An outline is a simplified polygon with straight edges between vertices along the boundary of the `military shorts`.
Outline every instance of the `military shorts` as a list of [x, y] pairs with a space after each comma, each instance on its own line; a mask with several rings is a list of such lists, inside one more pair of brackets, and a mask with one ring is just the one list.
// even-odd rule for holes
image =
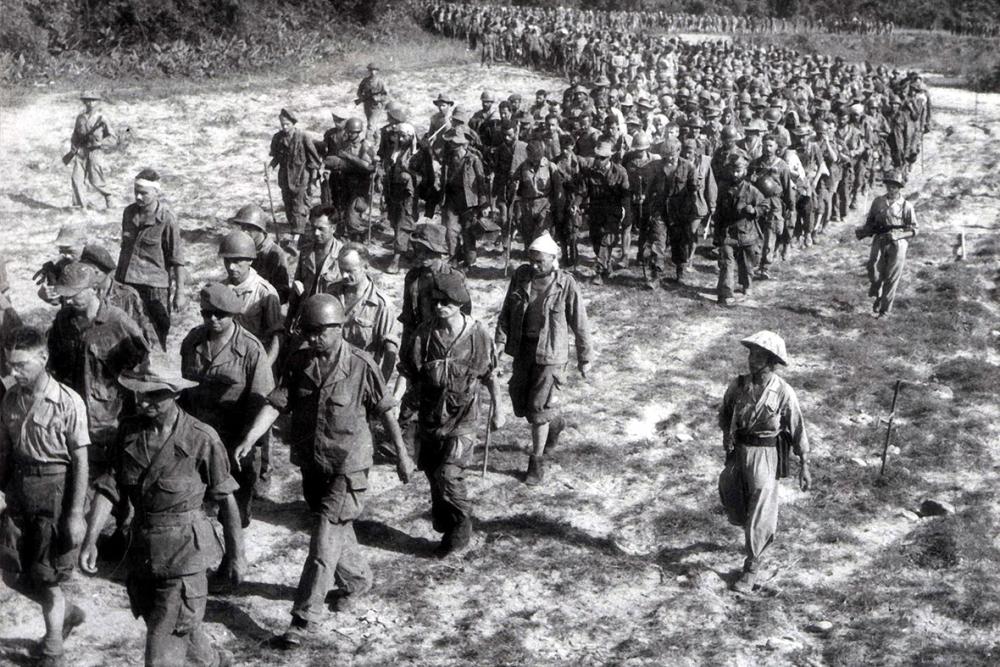
[[61, 519], [69, 508], [70, 496], [65, 493], [69, 467], [62, 465], [54, 464], [24, 467], [16, 466], [6, 493], [8, 506], [0, 517], [0, 568], [13, 575], [20, 575], [20, 583], [29, 588], [54, 585], [69, 577], [77, 561], [79, 549], [69, 546], [68, 536], [60, 532]]
[[543, 424], [549, 422], [555, 415], [555, 409], [558, 402], [558, 392], [562, 384], [564, 366], [556, 364], [538, 364], [534, 362], [537, 339], [525, 339], [520, 352], [513, 360], [511, 376], [508, 385], [514, 414], [518, 417], [526, 418], [530, 424]]

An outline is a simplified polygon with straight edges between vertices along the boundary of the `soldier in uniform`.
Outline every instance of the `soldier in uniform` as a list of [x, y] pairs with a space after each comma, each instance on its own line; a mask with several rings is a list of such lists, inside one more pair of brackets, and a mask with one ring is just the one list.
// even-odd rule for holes
[[181, 393], [181, 406], [194, 417], [215, 430], [229, 454], [229, 466], [239, 486], [233, 493], [243, 529], [248, 527], [252, 517], [252, 500], [262, 474], [263, 449], [267, 445], [268, 433], [264, 434], [256, 443], [250, 455], [238, 463], [233, 454], [247, 429], [247, 419], [263, 406], [274, 387], [272, 365], [264, 345], [238, 320], [246, 305], [230, 286], [219, 283], [209, 283], [199, 292], [202, 323], [190, 331], [182, 342], [180, 351], [182, 376], [193, 383]]
[[310, 208], [310, 192], [314, 183], [318, 180], [321, 161], [316, 145], [306, 133], [296, 128], [297, 120], [296, 116], [286, 109], [281, 109], [279, 116], [280, 131], [273, 135], [270, 146], [270, 169], [278, 168], [278, 180], [287, 222], [290, 228], [293, 241], [305, 231], [307, 218]]
[[336, 209], [341, 226], [341, 235], [346, 238], [362, 241], [367, 237], [368, 227], [364, 218], [371, 205], [371, 189], [376, 168], [376, 156], [372, 146], [364, 137], [364, 122], [359, 118], [349, 118], [345, 124], [343, 138], [324, 157], [324, 165], [330, 171], [329, 186], [333, 205]]
[[367, 423], [368, 416], [380, 417], [396, 449], [397, 473], [405, 484], [413, 467], [392, 412], [395, 402], [386, 390], [378, 367], [367, 353], [345, 342], [341, 329], [347, 318], [340, 301], [328, 294], [316, 294], [303, 303], [300, 327], [307, 344], [291, 354], [268, 404], [262, 408], [235, 454], [239, 461], [267, 431], [282, 412], [291, 413], [289, 438], [292, 463], [301, 468], [303, 492], [313, 517], [310, 547], [296, 593], [290, 628], [274, 641], [283, 648], [296, 648], [305, 641], [326, 609], [325, 599], [336, 582], [342, 594], [337, 603], [338, 610], [347, 610], [372, 586], [372, 574], [356, 540], [353, 523], [360, 514], [373, 454], [371, 435]]
[[777, 136], [767, 135], [762, 139], [761, 156], [749, 164], [747, 177], [767, 199], [766, 205], [758, 217], [763, 238], [759, 269], [755, 277], [762, 280], [770, 279], [768, 271], [772, 261], [772, 254], [776, 249], [784, 235], [786, 228], [792, 225], [791, 215], [794, 209], [794, 199], [791, 175], [788, 165], [783, 159], [777, 156], [779, 145]]
[[379, 115], [388, 98], [388, 92], [384, 83], [379, 77], [380, 68], [374, 63], [369, 63], [367, 67], [368, 75], [362, 79], [357, 90], [355, 104], [361, 104], [367, 121], [367, 128], [376, 128], [379, 120]]
[[459, 273], [440, 273], [433, 276], [431, 295], [436, 317], [421, 324], [400, 356], [399, 370], [419, 398], [418, 440], [419, 466], [427, 476], [431, 490], [433, 528], [444, 535], [436, 553], [442, 557], [461, 551], [469, 542], [472, 531], [471, 503], [465, 482], [465, 469], [471, 466], [480, 413], [479, 388], [484, 385], [490, 394], [492, 419], [486, 428], [499, 429], [504, 421], [499, 391], [494, 374], [496, 356], [493, 342], [485, 326], [462, 312], [463, 307], [470, 302], [464, 279]]
[[88, 185], [104, 197], [105, 209], [110, 209], [112, 204], [112, 195], [106, 184], [103, 160], [103, 150], [115, 141], [115, 135], [100, 109], [101, 97], [99, 93], [85, 92], [80, 97], [85, 107], [85, 111], [77, 116], [71, 138], [71, 151], [64, 159], [68, 158], [72, 165], [71, 185], [73, 206], [80, 207], [84, 205], [86, 189]]
[[729, 163], [730, 179], [720, 195], [715, 215], [714, 245], [719, 248], [719, 275], [717, 291], [718, 304], [722, 306], [731, 306], [738, 275], [740, 291], [748, 293], [752, 283], [752, 273], [759, 260], [761, 234], [757, 218], [765, 203], [765, 198], [757, 188], [746, 179], [748, 161], [742, 156], [732, 156]]
[[95, 287], [98, 297], [102, 302], [120, 309], [141, 329], [147, 342], [151, 345], [157, 341], [156, 333], [146, 314], [142, 301], [135, 289], [114, 279], [116, 265], [109, 251], [101, 245], [91, 243], [85, 246], [80, 256], [79, 261], [92, 267], [98, 272], [95, 276]]
[[144, 169], [137, 174], [134, 184], [135, 202], [126, 207], [123, 213], [121, 246], [115, 279], [134, 288], [138, 292], [161, 346], [165, 350], [173, 312], [182, 312], [186, 306], [184, 261], [180, 228], [173, 213], [160, 198], [162, 192], [159, 175], [153, 169]]
[[648, 221], [650, 213], [646, 199], [646, 194], [659, 169], [659, 156], [650, 153], [651, 143], [648, 133], [639, 131], [632, 136], [630, 150], [626, 152], [622, 163], [629, 177], [629, 188], [632, 195], [622, 232], [622, 265], [627, 268], [630, 261], [631, 242], [633, 230], [638, 234], [638, 260], [641, 264], [644, 260], [645, 244], [644, 230], [648, 230]]
[[333, 222], [336, 212], [332, 206], [314, 206], [309, 213], [312, 238], [309, 245], [300, 258], [293, 281], [286, 321], [286, 328], [290, 330], [294, 328], [301, 302], [314, 294], [321, 293], [340, 278], [337, 257], [343, 244], [334, 234]]
[[145, 660], [146, 667], [173, 667], [180, 665], [223, 667], [232, 664], [232, 654], [213, 646], [202, 625], [207, 599], [207, 569], [221, 557], [217, 536], [201, 505], [206, 498], [217, 502], [225, 535], [226, 567], [224, 574], [233, 584], [239, 584], [246, 569], [239, 513], [233, 495], [239, 484], [230, 476], [227, 453], [215, 430], [181, 410], [177, 402], [181, 392], [195, 385], [160, 360], [119, 375], [121, 385], [134, 393], [138, 414], [122, 421], [118, 433], [113, 470], [97, 480], [80, 561], [84, 572], [96, 574], [97, 538], [114, 504], [129, 503], [135, 510], [126, 586], [132, 612], [146, 623]]
[[388, 298], [376, 285], [368, 273], [370, 258], [365, 245], [351, 242], [345, 245], [337, 255], [341, 279], [329, 287], [326, 292], [334, 296], [341, 302], [346, 319], [342, 326], [343, 337], [346, 341], [371, 355], [382, 372], [383, 381], [388, 382], [396, 364], [399, 350], [399, 338], [395, 330], [395, 322]]
[[0, 517], [0, 567], [5, 585], [41, 605], [46, 634], [40, 643], [38, 664], [44, 667], [62, 667], [65, 663], [63, 641], [85, 618], [83, 611], [67, 599], [61, 584], [71, 576], [85, 529], [84, 510], [88, 478], [88, 446], [90, 442], [85, 404], [76, 392], [59, 382], [46, 371], [48, 356], [45, 337], [38, 329], [20, 326], [6, 338], [4, 347], [13, 382], [0, 401], [0, 488], [6, 505]]
[[585, 305], [578, 286], [571, 273], [557, 268], [558, 247], [549, 234], [543, 234], [532, 243], [528, 251], [529, 262], [519, 267], [512, 276], [496, 326], [495, 342], [513, 361], [509, 390], [514, 414], [527, 420], [531, 426], [532, 444], [525, 484], [538, 485], [544, 480], [544, 452], [556, 445], [566, 422], [556, 411], [559, 390], [562, 384], [568, 357], [571, 331], [575, 342], [578, 368], [585, 379], [590, 368], [593, 352]]
[[38, 296], [45, 302], [56, 306], [60, 305], [60, 301], [54, 289], [64, 267], [71, 263], [79, 261], [86, 244], [86, 238], [84, 232], [77, 226], [65, 225], [60, 228], [54, 243], [58, 253], [57, 258], [45, 262], [32, 278], [39, 287]]
[[738, 592], [751, 592], [756, 582], [763, 553], [773, 541], [776, 533], [779, 502], [778, 479], [788, 476], [789, 449], [799, 457], [799, 486], [804, 491], [811, 487], [811, 477], [808, 467], [809, 443], [801, 410], [794, 390], [774, 372], [777, 365], [787, 365], [788, 359], [784, 342], [780, 336], [770, 331], [761, 331], [740, 341], [748, 350], [749, 373], [737, 377], [729, 385], [724, 395], [718, 418], [727, 462], [719, 480], [720, 497], [730, 523], [744, 528], [746, 556], [741, 577], [733, 586]]
[[515, 170], [510, 180], [515, 200], [518, 204], [517, 216], [523, 241], [526, 248], [541, 234], [551, 232], [554, 215], [561, 209], [562, 191], [562, 174], [544, 157], [544, 146], [541, 141], [533, 140], [527, 144], [526, 158]]
[[279, 299], [276, 289], [266, 281], [251, 267], [256, 257], [256, 245], [250, 236], [241, 231], [233, 231], [223, 238], [219, 246], [219, 255], [222, 259], [227, 274], [226, 283], [237, 296], [242, 305], [240, 311], [236, 313], [236, 321], [264, 345], [269, 363], [274, 364], [278, 358], [282, 331], [284, 326]]
[[474, 267], [477, 258], [476, 245], [479, 229], [479, 221], [484, 208], [488, 207], [489, 199], [488, 185], [482, 161], [478, 155], [469, 151], [467, 138], [459, 132], [452, 132], [445, 137], [449, 145], [449, 154], [445, 157], [443, 185], [444, 191], [444, 204], [442, 208], [442, 223], [447, 231], [449, 250], [454, 261], [462, 261], [468, 267]]
[[655, 287], [662, 271], [666, 239], [669, 238], [676, 279], [678, 283], [682, 281], [697, 238], [697, 229], [701, 219], [696, 215], [694, 200], [701, 184], [695, 165], [689, 160], [681, 157], [681, 146], [676, 142], [663, 143], [665, 154], [647, 188], [647, 199], [649, 203], [650, 219], [646, 234], [648, 249], [644, 251], [644, 260], [648, 261], [647, 288]]
[[560, 150], [554, 161], [556, 167], [562, 176], [563, 198], [561, 209], [555, 216], [555, 236], [558, 240], [562, 251], [561, 260], [566, 267], [575, 267], [579, 259], [577, 240], [578, 231], [582, 225], [583, 185], [579, 178], [582, 162], [573, 150], [574, 141], [571, 135], [564, 134], [559, 137]]
[[394, 232], [393, 255], [386, 272], [393, 275], [398, 273], [402, 257], [410, 252], [410, 238], [419, 215], [418, 209], [419, 199], [417, 194], [420, 182], [420, 174], [412, 167], [416, 151], [415, 138], [416, 130], [410, 123], [401, 123], [396, 128], [393, 145], [385, 162], [383, 191], [385, 205], [389, 222]]
[[72, 388], [83, 398], [87, 410], [91, 447], [90, 462], [95, 476], [103, 473], [110, 460], [112, 447], [117, 433], [119, 419], [127, 414], [126, 404], [128, 397], [117, 383], [118, 374], [134, 367], [147, 357], [149, 350], [145, 336], [137, 324], [120, 309], [101, 300], [97, 295], [98, 274], [92, 266], [74, 262], [65, 268], [55, 288], [64, 304], [56, 316], [48, 337], [49, 371], [55, 379]]
[[904, 266], [909, 240], [917, 234], [917, 223], [912, 204], [903, 197], [902, 190], [906, 183], [906, 178], [900, 170], [891, 170], [882, 177], [886, 188], [886, 194], [875, 198], [869, 211], [864, 225], [855, 231], [856, 237], [861, 240], [869, 236], [873, 237], [872, 245], [867, 267], [870, 284], [868, 296], [873, 298], [872, 315], [877, 318], [885, 318], [890, 314]]
[[283, 306], [288, 302], [291, 280], [287, 255], [269, 235], [267, 229], [267, 223], [263, 212], [259, 206], [253, 203], [248, 203], [240, 208], [228, 221], [250, 236], [256, 246], [256, 253], [251, 266], [258, 275], [274, 287]]
[[629, 205], [629, 180], [625, 168], [611, 161], [612, 149], [611, 143], [602, 141], [594, 151], [594, 157], [582, 167], [578, 177], [582, 184], [587, 202], [587, 212], [590, 230], [590, 237], [596, 260], [594, 283], [600, 285], [610, 275], [612, 267], [612, 251], [623, 224], [626, 206]]

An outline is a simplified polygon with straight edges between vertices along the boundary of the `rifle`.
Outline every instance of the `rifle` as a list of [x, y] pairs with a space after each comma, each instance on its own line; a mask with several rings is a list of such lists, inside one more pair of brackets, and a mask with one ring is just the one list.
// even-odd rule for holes
[[888, 448], [892, 431], [895, 412], [898, 396], [901, 388], [902, 380], [896, 380], [890, 412], [888, 419], [888, 425], [881, 458], [881, 465], [879, 474], [881, 477], [884, 473], [886, 462]]
[[[102, 128], [107, 129], [106, 121], [101, 117], [98, 121], [86, 134], [84, 138], [84, 142], [88, 142], [97, 130]], [[74, 147], [61, 158], [64, 165], [68, 165], [78, 153], [78, 149]]]
[[269, 210], [271, 215], [272, 223], [275, 229], [275, 233], [279, 240], [279, 245], [281, 240], [281, 234], [280, 227], [277, 221], [274, 208], [272, 192], [270, 184], [268, 168], [268, 162], [264, 161], [263, 172], [264, 178], [267, 188], [269, 206]]
[[490, 408], [488, 412], [488, 416], [486, 428], [486, 433], [484, 449], [484, 456], [483, 467], [481, 473], [481, 477], [485, 477], [487, 470], [492, 434], [492, 423], [494, 415], [494, 407], [491, 399]]

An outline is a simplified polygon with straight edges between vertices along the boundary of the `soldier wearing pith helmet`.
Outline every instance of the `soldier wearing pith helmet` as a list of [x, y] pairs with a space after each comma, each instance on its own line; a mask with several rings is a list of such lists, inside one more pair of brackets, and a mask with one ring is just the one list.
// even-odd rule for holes
[[784, 340], [774, 332], [763, 330], [739, 341], [748, 349], [748, 373], [737, 376], [727, 387], [719, 413], [726, 464], [719, 480], [720, 497], [730, 522], [744, 528], [746, 556], [741, 577], [734, 586], [736, 591], [749, 592], [755, 586], [762, 555], [775, 538], [779, 502], [778, 479], [787, 477], [789, 450], [800, 458], [799, 484], [803, 492], [811, 487], [811, 477], [808, 467], [809, 444], [804, 420], [796, 394], [787, 382], [774, 373], [777, 366], [789, 364]]

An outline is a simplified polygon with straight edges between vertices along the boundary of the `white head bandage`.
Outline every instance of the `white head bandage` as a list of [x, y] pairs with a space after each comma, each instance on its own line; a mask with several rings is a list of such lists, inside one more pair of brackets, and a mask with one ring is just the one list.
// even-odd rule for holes
[[560, 253], [559, 247], [547, 231], [535, 239], [527, 249], [540, 252], [557, 257]]
[[155, 181], [139, 178], [134, 179], [134, 185], [159, 191], [161, 189], [161, 185], [159, 181]]

